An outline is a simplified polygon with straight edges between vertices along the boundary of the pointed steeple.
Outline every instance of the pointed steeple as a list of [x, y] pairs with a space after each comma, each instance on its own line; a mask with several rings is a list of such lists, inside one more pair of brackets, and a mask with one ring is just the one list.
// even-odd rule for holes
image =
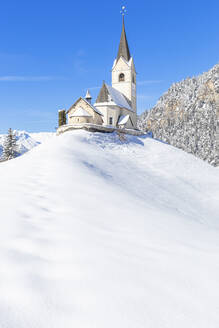
[[97, 101], [96, 99], [96, 103], [99, 103], [108, 102], [109, 93], [105, 83], [105, 81], [103, 81], [103, 84], [98, 96]]
[[117, 56], [117, 62], [121, 56], [127, 61], [129, 61], [131, 57], [128, 44], [125, 29], [124, 16], [123, 14], [122, 30], [120, 42], [119, 48]]
[[87, 102], [88, 101], [90, 104], [92, 99], [92, 98], [90, 94], [90, 92], [91, 91], [87, 90], [85, 98]]

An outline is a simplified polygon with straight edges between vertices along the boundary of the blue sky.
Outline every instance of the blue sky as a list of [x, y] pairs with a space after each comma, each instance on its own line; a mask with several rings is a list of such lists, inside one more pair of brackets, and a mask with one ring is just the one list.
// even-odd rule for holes
[[153, 106], [161, 95], [166, 91], [173, 82], [179, 81], [189, 76], [197, 75], [209, 69], [219, 61], [219, 1], [202, 1], [193, 0], [175, 1], [116, 0], [106, 1], [72, 1], [67, 0], [57, 1], [40, 0], [36, 1], [0, 1], [0, 133], [5, 133], [9, 127], [30, 131], [53, 131], [57, 125], [57, 109], [69, 108], [79, 96], [84, 95], [88, 87], [95, 98], [103, 80], [111, 84], [111, 68], [118, 49], [121, 30], [121, 21], [120, 9], [123, 4], [127, 7], [126, 24], [126, 30], [131, 52], [134, 57], [136, 67], [138, 74], [138, 114]]

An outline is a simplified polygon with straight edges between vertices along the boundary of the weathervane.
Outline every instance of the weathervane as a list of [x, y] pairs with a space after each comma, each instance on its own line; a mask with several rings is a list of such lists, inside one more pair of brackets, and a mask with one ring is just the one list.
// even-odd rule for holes
[[125, 6], [122, 6], [122, 10], [120, 12], [122, 15], [123, 17], [125, 15], [127, 11]]

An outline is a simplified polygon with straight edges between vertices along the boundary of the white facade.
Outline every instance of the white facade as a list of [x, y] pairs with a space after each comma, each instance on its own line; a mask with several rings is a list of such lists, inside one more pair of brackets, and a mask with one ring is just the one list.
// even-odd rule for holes
[[116, 60], [115, 59], [114, 64], [112, 70], [112, 87], [116, 89], [126, 96], [129, 100], [131, 104], [132, 109], [136, 112], [137, 108], [136, 103], [136, 73], [133, 58], [130, 58], [129, 62], [128, 62], [122, 57], [120, 57], [118, 61]]
[[102, 104], [97, 106], [97, 104], [95, 104], [95, 108], [96, 106], [101, 113], [102, 113], [103, 117], [103, 125], [107, 126], [109, 125], [116, 126], [119, 118], [120, 112], [120, 108], [115, 105], [110, 105], [107, 103], [102, 103]]
[[[119, 122], [121, 117], [129, 115], [130, 119], [127, 123], [128, 126], [125, 127], [130, 128], [135, 128], [136, 124], [136, 113], [127, 109], [116, 106], [115, 103], [110, 104], [108, 103], [98, 103], [100, 104], [95, 104], [95, 106], [102, 114], [103, 121], [103, 125], [108, 126], [119, 126]], [[132, 123], [130, 126], [130, 122]]]

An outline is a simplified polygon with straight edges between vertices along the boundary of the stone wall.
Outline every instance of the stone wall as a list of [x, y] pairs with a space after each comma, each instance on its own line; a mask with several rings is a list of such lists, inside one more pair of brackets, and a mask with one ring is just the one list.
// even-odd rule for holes
[[103, 126], [89, 123], [86, 123], [82, 124], [75, 124], [69, 125], [69, 124], [62, 126], [57, 129], [57, 135], [70, 131], [82, 129], [85, 130], [92, 132], [96, 132], [109, 133], [117, 132], [131, 135], [136, 136], [141, 136], [146, 135], [143, 131], [132, 129], [122, 128], [124, 129], [116, 128], [117, 127]]
[[71, 117], [69, 121], [69, 124], [75, 124], [90, 123], [94, 123], [93, 117], [87, 117], [79, 116], [77, 117]]

